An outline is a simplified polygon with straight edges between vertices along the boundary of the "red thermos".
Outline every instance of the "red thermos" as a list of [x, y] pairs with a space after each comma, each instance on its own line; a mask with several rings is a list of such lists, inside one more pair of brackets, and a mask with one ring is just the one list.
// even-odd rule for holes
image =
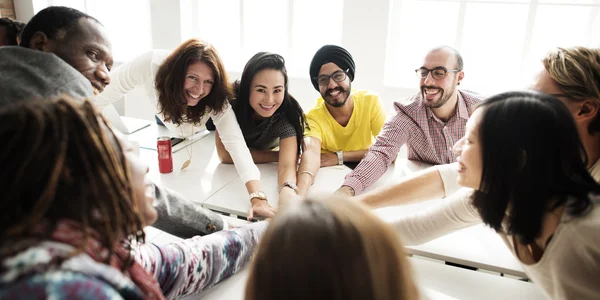
[[157, 150], [158, 154], [159, 172], [162, 173], [170, 173], [173, 171], [173, 167], [172, 148], [170, 137], [166, 136], [162, 136], [157, 139]]

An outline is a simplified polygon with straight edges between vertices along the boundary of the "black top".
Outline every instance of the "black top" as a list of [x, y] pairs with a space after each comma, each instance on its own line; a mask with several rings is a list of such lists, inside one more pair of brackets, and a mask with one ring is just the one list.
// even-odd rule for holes
[[281, 114], [276, 114], [266, 119], [265, 119], [258, 123], [254, 129], [248, 130], [243, 129], [244, 137], [248, 147], [252, 149], [263, 150], [269, 150], [279, 146], [280, 139], [296, 136], [296, 132], [292, 124]]

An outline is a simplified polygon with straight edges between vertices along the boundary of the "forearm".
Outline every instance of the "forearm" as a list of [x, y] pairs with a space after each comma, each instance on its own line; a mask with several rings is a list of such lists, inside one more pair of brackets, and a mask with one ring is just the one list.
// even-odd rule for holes
[[433, 203], [434, 207], [429, 208], [391, 222], [391, 226], [395, 227], [404, 245], [419, 245], [453, 232], [482, 222], [480, 216], [470, 202], [471, 189], [463, 188], [455, 193], [449, 198]]
[[254, 163], [263, 163], [278, 162], [279, 156], [279, 151], [261, 150], [259, 150], [251, 149], [250, 152], [252, 156]]
[[349, 151], [344, 151], [343, 154], [343, 158], [344, 162], [360, 162], [368, 151], [368, 149], [363, 149], [365, 150]]
[[[249, 260], [256, 246], [266, 227], [266, 221], [216, 233], [202, 237], [196, 237], [175, 243], [162, 246], [151, 244], [141, 245], [136, 252], [136, 260], [149, 272], [154, 275], [164, 292], [167, 299], [172, 299], [200, 292], [212, 286], [240, 270]], [[228, 248], [227, 253], [223, 252], [224, 247]]]
[[379, 188], [360, 195], [356, 196], [356, 200], [360, 201], [373, 208], [411, 203], [421, 201], [441, 198], [445, 197], [444, 185], [440, 174], [436, 168], [428, 168], [428, 169], [418, 172], [410, 176], [406, 176], [398, 183]]
[[315, 178], [320, 167], [320, 142], [317, 138], [305, 138], [305, 147], [298, 170], [297, 180], [297, 184], [299, 191], [299, 196], [306, 196], [310, 187], [311, 187], [314, 182]]

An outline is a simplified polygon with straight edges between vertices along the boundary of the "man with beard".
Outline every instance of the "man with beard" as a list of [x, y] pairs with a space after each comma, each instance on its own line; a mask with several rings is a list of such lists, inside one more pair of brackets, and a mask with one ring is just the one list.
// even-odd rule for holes
[[[338, 192], [348, 195], [359, 194], [369, 187], [385, 173], [388, 165], [394, 161], [402, 145], [407, 144], [408, 150], [408, 158], [436, 165], [454, 163], [455, 159], [452, 149], [453, 145], [464, 136], [466, 122], [478, 103], [483, 100], [483, 96], [469, 91], [461, 90], [456, 88], [464, 78], [463, 61], [457, 50], [447, 46], [440, 46], [429, 51], [425, 58], [422, 66], [414, 71], [420, 80], [420, 92], [412, 97], [405, 103], [395, 102], [397, 114], [394, 118], [385, 124], [381, 133], [364, 158], [352, 172], [347, 175], [344, 183]], [[441, 172], [431, 173], [439, 177]]]
[[307, 113], [306, 118], [309, 126], [305, 133], [304, 148], [297, 179], [299, 191], [299, 195], [304, 196], [314, 180], [315, 175], [320, 167], [335, 165], [340, 165], [345, 162], [359, 162], [372, 144], [374, 139], [380, 131], [385, 121], [385, 113], [378, 95], [366, 90], [351, 90], [351, 83], [355, 77], [355, 63], [350, 53], [344, 48], [334, 45], [326, 45], [317, 51], [310, 65], [310, 75], [312, 84], [322, 97], [317, 100], [316, 106]]

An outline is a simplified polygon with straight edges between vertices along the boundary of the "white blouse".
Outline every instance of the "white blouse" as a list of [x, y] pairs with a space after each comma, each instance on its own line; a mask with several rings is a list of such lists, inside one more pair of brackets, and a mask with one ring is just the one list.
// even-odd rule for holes
[[[525, 264], [517, 258], [532, 281], [543, 290], [544, 294], [551, 299], [597, 299], [600, 294], [600, 285], [598, 281], [600, 277], [600, 201], [592, 199], [592, 209], [580, 217], [571, 217], [565, 212], [540, 260], [533, 264]], [[444, 180], [445, 189], [448, 193], [446, 198], [441, 200], [439, 205], [393, 222], [393, 224], [405, 245], [418, 245], [463, 228], [482, 223], [481, 218], [469, 199], [474, 190], [467, 188], [459, 188], [456, 192], [452, 193], [458, 185], [451, 182], [452, 167], [446, 166], [438, 169]], [[515, 251], [511, 237], [501, 233], [503, 240], [514, 255]], [[597, 164], [589, 170], [596, 180], [600, 179]]]
[[226, 149], [230, 154], [240, 177], [243, 183], [253, 180], [260, 180], [260, 172], [254, 163], [230, 103], [221, 113], [210, 112], [203, 115], [200, 125], [193, 126], [190, 122], [179, 125], [164, 120], [164, 116], [158, 112], [158, 95], [154, 85], [156, 74], [161, 64], [171, 52], [166, 50], [152, 50], [112, 70], [110, 76], [111, 82], [101, 94], [95, 97], [94, 102], [100, 109], [120, 99], [137, 86], [143, 86], [148, 104], [156, 108], [156, 115], [175, 136], [184, 137], [192, 135], [194, 131], [203, 129], [208, 118], [212, 118]]

